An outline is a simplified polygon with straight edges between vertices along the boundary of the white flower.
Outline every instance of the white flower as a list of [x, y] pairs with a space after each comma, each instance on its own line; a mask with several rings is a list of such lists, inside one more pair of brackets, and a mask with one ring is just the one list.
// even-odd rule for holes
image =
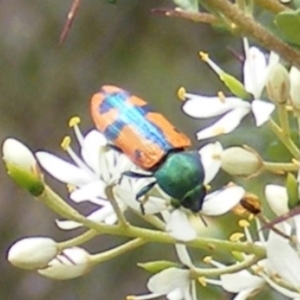
[[[268, 203], [273, 212], [279, 217], [289, 212], [288, 203], [288, 195], [286, 187], [272, 184], [268, 184], [265, 189], [265, 196]], [[276, 226], [285, 234], [289, 236], [291, 232], [295, 233], [298, 241], [300, 242], [300, 216], [299, 214], [282, 221]], [[299, 177], [298, 180], [299, 182]]]
[[29, 238], [25, 238], [14, 243], [11, 247], [8, 252], [7, 258], [10, 263], [17, 267], [29, 270], [35, 270], [47, 266], [50, 260], [54, 258], [57, 255], [58, 251], [57, 243], [53, 239], [44, 237], [33, 237]]
[[[236, 97], [225, 97], [223, 94], [215, 97], [211, 97], [187, 93], [182, 89], [179, 91], [180, 97], [186, 100], [183, 105], [184, 112], [195, 118], [208, 118], [226, 114], [212, 125], [198, 132], [197, 137], [198, 140], [204, 139], [228, 133], [237, 128], [241, 121], [248, 113], [252, 112], [255, 119], [255, 123], [258, 127], [264, 124], [269, 118], [275, 108], [274, 104], [260, 99], [261, 93], [265, 85], [270, 66], [277, 62], [279, 58], [274, 54], [270, 55], [269, 65], [267, 62], [264, 54], [257, 47], [252, 47], [249, 49], [245, 48], [246, 56], [243, 68], [244, 76], [244, 86], [246, 90], [253, 95], [254, 99], [250, 102], [241, 99]], [[214, 71], [220, 74], [223, 72], [215, 63], [208, 58], [207, 61]]]
[[172, 267], [160, 272], [150, 278], [147, 284], [147, 287], [151, 294], [144, 295], [132, 297], [127, 297], [127, 299], [138, 300], [158, 298], [164, 295], [170, 300], [184, 299], [189, 300], [198, 300], [192, 297], [191, 283], [190, 278], [190, 271], [187, 269], [183, 269]]
[[38, 270], [38, 273], [48, 278], [56, 280], [66, 280], [75, 278], [86, 274], [90, 270], [93, 265], [92, 261], [91, 261], [89, 253], [83, 249], [78, 247], [74, 247], [63, 250], [63, 252], [55, 257], [54, 259], [50, 261], [47, 267], [42, 269]]
[[[78, 118], [73, 118], [70, 123], [74, 129], [80, 148], [81, 156], [77, 155], [70, 146], [70, 137], [65, 138], [62, 145], [73, 161], [73, 164], [47, 152], [40, 151], [35, 154], [43, 168], [49, 172], [52, 176], [62, 182], [74, 188], [69, 197], [76, 203], [88, 201], [102, 207], [92, 212], [87, 218], [96, 222], [104, 222], [111, 225], [117, 221], [117, 217], [111, 204], [108, 200], [106, 189], [116, 184], [120, 179], [123, 172], [130, 169], [133, 165], [127, 156], [117, 151], [108, 145], [107, 141], [103, 134], [96, 130], [92, 130], [85, 136], [82, 135], [77, 125], [79, 121]], [[57, 221], [57, 225], [62, 229], [73, 229], [81, 226], [81, 224], [73, 221], [65, 220], [67, 221]], [[126, 205], [120, 202], [119, 205], [121, 210], [125, 209]]]
[[[262, 289], [265, 284], [265, 280], [259, 276], [254, 274], [247, 270], [242, 270], [234, 273], [228, 274], [221, 274], [219, 280], [213, 279], [205, 278], [205, 282], [215, 285], [220, 286], [225, 290], [232, 293], [236, 294], [233, 300], [245, 300], [258, 291]], [[248, 243], [254, 243], [251, 233], [248, 228], [249, 225], [248, 222], [242, 222], [243, 226], [244, 234]], [[258, 232], [259, 240], [255, 242], [256, 244], [263, 245], [265, 244], [265, 239], [262, 233], [260, 223], [258, 219], [255, 219]], [[219, 262], [215, 261], [209, 257], [204, 260], [214, 266], [221, 270], [227, 266]], [[242, 256], [245, 260], [250, 258], [250, 255], [242, 253]], [[251, 266], [255, 270], [258, 266]]]
[[152, 299], [164, 296], [169, 300], [197, 300], [195, 280], [191, 276], [190, 271], [188, 267], [192, 267], [192, 263], [188, 253], [185, 245], [176, 245], [176, 251], [179, 258], [180, 262], [186, 266], [186, 268], [181, 268], [171, 267], [164, 270], [154, 275], [148, 280], [147, 288], [152, 293], [138, 296], [129, 296], [125, 298], [128, 300], [139, 300]]
[[[260, 272], [259, 274], [269, 285], [271, 287], [286, 297], [296, 299], [300, 299], [300, 293], [298, 292], [300, 287], [300, 277], [299, 273], [300, 263], [299, 252], [295, 247], [291, 245], [289, 240], [280, 236], [276, 233], [272, 231], [270, 231], [266, 246], [267, 258], [264, 265], [265, 269]], [[290, 286], [290, 289], [286, 288]]]
[[[255, 274], [254, 276], [251, 272], [244, 270], [229, 274], [225, 274], [220, 276], [220, 280], [210, 279], [205, 279], [206, 282], [215, 285], [221, 286], [225, 291], [236, 294], [232, 300], [244, 300], [248, 299], [251, 295], [264, 286], [265, 280]], [[215, 261], [211, 261], [211, 265], [212, 264], [220, 268], [220, 271], [225, 266]]]

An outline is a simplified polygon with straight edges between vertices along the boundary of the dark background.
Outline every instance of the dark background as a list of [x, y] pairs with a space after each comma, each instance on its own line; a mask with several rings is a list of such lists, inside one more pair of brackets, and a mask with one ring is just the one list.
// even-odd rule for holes
[[[89, 98], [103, 84], [116, 84], [142, 96], [193, 139], [195, 148], [207, 142], [198, 143], [193, 137], [200, 124], [199, 120], [193, 120], [182, 113], [176, 91], [178, 87], [185, 86], [188, 90], [212, 96], [221, 89], [226, 92], [216, 76], [198, 57], [198, 51], [205, 51], [228, 72], [240, 77], [240, 64], [230, 50], [241, 53], [241, 40], [202, 24], [195, 24], [188, 21], [160, 16], [150, 12], [153, 7], [173, 7], [172, 1], [119, 0], [117, 5], [112, 5], [103, 0], [93, 1], [82, 0], [82, 5], [66, 42], [62, 47], [58, 47], [58, 38], [72, 1], [28, 0], [1, 0], [0, 5], [0, 133], [1, 142], [8, 137], [18, 138], [35, 150], [45, 149], [63, 155], [60, 145], [62, 138], [71, 132], [67, 125], [70, 116], [79, 115], [82, 120], [81, 127], [84, 132], [93, 127], [89, 111]], [[59, 300], [100, 299], [124, 299], [126, 295], [146, 292], [145, 282], [150, 275], [135, 266], [137, 262], [165, 258], [169, 252], [169, 259], [176, 258], [172, 246], [151, 244], [101, 265], [83, 278], [61, 282], [51, 281], [31, 272], [27, 272], [13, 267], [6, 262], [7, 248], [17, 239], [27, 236], [50, 236], [59, 241], [72, 237], [74, 233], [62, 232], [55, 227], [54, 220], [56, 216], [15, 185], [6, 174], [2, 165], [0, 171], [0, 238], [0, 299], [55, 299]], [[122, 243], [124, 239], [109, 237], [99, 237], [85, 246], [92, 254]], [[230, 299], [230, 295], [214, 288], [201, 289], [203, 299]], [[224, 144], [246, 143], [243, 136], [239, 130], [235, 136], [223, 138]], [[216, 237], [227, 231], [225, 238], [232, 232], [230, 223], [218, 231], [211, 227], [207, 232]], [[263, 148], [249, 128], [247, 134], [247, 143]], [[51, 185], [63, 195], [67, 196], [65, 187], [50, 179]], [[203, 258], [207, 253], [196, 252], [196, 257]]]

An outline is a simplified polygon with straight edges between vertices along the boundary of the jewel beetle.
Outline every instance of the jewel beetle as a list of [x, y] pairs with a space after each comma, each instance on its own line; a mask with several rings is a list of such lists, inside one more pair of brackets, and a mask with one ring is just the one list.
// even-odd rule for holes
[[[143, 188], [137, 195], [137, 199], [145, 195], [156, 183], [167, 194], [172, 198], [172, 205], [176, 207], [182, 206], [194, 212], [200, 212], [206, 192], [206, 188], [203, 183], [204, 177], [204, 170], [199, 153], [195, 150], [188, 151], [187, 149], [191, 144], [190, 139], [184, 134], [179, 131], [161, 114], [152, 109], [147, 102], [123, 89], [115, 86], [105, 85], [91, 97], [91, 112], [92, 118], [98, 130], [103, 133], [108, 140], [117, 148], [127, 155], [136, 165], [143, 169], [151, 172], [151, 177], [155, 177], [155, 181]], [[143, 177], [148, 176], [141, 174], [134, 174], [138, 177]]]

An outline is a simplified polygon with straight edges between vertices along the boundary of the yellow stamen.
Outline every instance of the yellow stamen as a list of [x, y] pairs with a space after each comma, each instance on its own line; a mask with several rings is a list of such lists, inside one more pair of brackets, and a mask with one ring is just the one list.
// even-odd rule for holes
[[136, 297], [132, 295], [128, 295], [126, 298], [126, 300], [135, 300], [136, 298]]
[[262, 266], [256, 266], [258, 265], [254, 266], [253, 265], [252, 270], [253, 272], [258, 275], [265, 270], [264, 269]]
[[184, 87], [180, 87], [177, 91], [177, 96], [180, 100], [185, 101], [185, 99], [186, 89]]
[[254, 218], [254, 214], [251, 213], [248, 218], [249, 221], [252, 221]]
[[209, 264], [211, 263], [212, 259], [212, 257], [211, 256], [207, 256], [203, 258], [203, 262]]
[[209, 58], [209, 57], [208, 53], [200, 51], [199, 54], [199, 55], [202, 61], [203, 60], [204, 62], [208, 62]]
[[73, 127], [79, 124], [81, 120], [80, 119], [78, 116], [75, 116], [70, 119], [68, 125], [69, 123], [69, 127]]
[[67, 189], [69, 193], [71, 193], [76, 190], [76, 186], [75, 186], [71, 184], [67, 184]]
[[206, 190], [207, 191], [211, 190], [211, 185], [207, 184], [204, 186]]
[[243, 237], [244, 239], [244, 234], [242, 233], [235, 233], [231, 235], [229, 239], [230, 241], [235, 242], [239, 242]]
[[225, 133], [226, 133], [225, 130], [226, 129], [222, 127], [218, 127], [214, 129], [213, 132], [213, 136], [216, 136], [221, 135]]
[[239, 224], [240, 227], [245, 228], [249, 227], [250, 225], [250, 223], [246, 220], [240, 220], [238, 224]]
[[71, 140], [70, 136], [65, 136], [62, 141], [61, 144], [62, 149], [65, 150], [70, 147], [71, 141]]
[[207, 283], [205, 277], [198, 277], [198, 279], [197, 279], [199, 283], [200, 284], [204, 287], [208, 286], [207, 285]]
[[221, 91], [219, 91], [217, 95], [218, 95], [220, 102], [225, 103], [226, 99], [226, 98], [223, 92]]

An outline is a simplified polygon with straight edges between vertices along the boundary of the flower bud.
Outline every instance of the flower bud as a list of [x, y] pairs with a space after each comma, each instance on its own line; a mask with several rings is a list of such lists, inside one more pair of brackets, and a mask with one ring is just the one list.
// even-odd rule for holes
[[300, 92], [299, 94], [300, 88], [300, 72], [297, 67], [292, 66], [290, 70], [289, 76], [290, 78], [290, 96], [292, 104], [296, 109], [300, 110]]
[[221, 166], [223, 170], [231, 175], [236, 176], [246, 176], [244, 177], [252, 176], [259, 172], [263, 168], [263, 163], [261, 159], [257, 153], [249, 147], [245, 148], [239, 147], [230, 147], [223, 151], [221, 162]]
[[30, 238], [26, 238], [18, 241], [12, 245], [8, 252], [7, 258], [10, 263], [17, 267], [29, 270], [34, 270], [45, 267], [53, 258], [57, 255], [58, 251], [57, 243], [50, 238], [42, 237], [32, 237]]
[[75, 278], [81, 276], [85, 274], [90, 270], [93, 265], [91, 258], [89, 253], [83, 249], [78, 247], [74, 247], [63, 250], [63, 252], [55, 257], [52, 261], [49, 262], [48, 267], [38, 270], [39, 274], [48, 278], [56, 280], [66, 280]]
[[42, 173], [40, 171], [36, 160], [32, 152], [23, 144], [17, 140], [12, 138], [5, 139], [3, 146], [3, 159], [5, 163], [9, 176], [19, 185], [23, 188], [29, 191], [32, 195], [37, 196], [41, 194], [44, 189], [44, 185], [42, 177]]
[[289, 75], [287, 71], [282, 65], [278, 63], [270, 67], [269, 73], [268, 74], [266, 86], [269, 98], [275, 102], [279, 104], [284, 104], [289, 99], [290, 91], [290, 82]]

